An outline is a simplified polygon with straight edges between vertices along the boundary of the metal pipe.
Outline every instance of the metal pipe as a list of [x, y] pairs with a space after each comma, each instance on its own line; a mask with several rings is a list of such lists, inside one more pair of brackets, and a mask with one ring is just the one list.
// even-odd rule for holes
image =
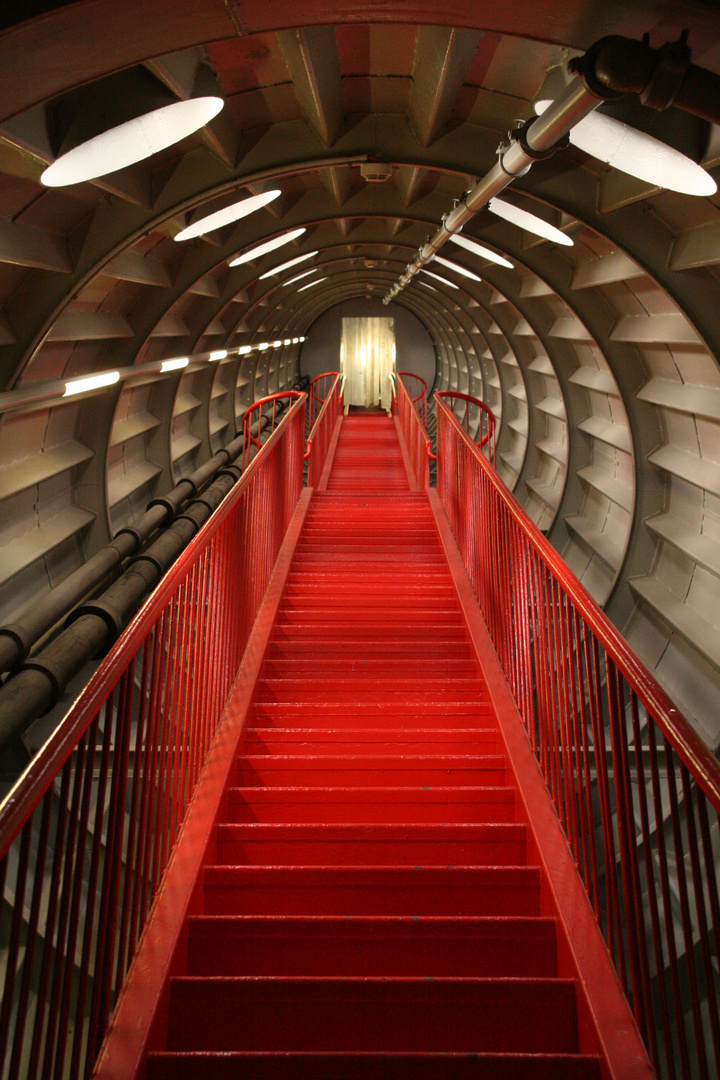
[[526, 173], [536, 159], [553, 150], [570, 129], [598, 106], [603, 99], [588, 88], [582, 78], [575, 77], [561, 96], [540, 116], [534, 119], [508, 147], [499, 149], [499, 161], [471, 190], [461, 202], [445, 219], [434, 235], [420, 250], [417, 256], [383, 300], [386, 304], [413, 279], [417, 273], [457, 231], [493, 198], [506, 188], [515, 178]]
[[659, 111], [672, 105], [716, 124], [720, 124], [720, 75], [691, 64], [686, 30], [678, 41], [667, 43], [658, 49], [651, 48], [646, 40], [639, 41], [618, 36], [608, 36], [599, 40], [582, 56], [569, 61], [568, 68], [575, 76], [561, 96], [541, 116], [529, 121], [514, 133], [510, 147], [498, 149], [499, 161], [447, 217], [382, 301], [387, 304], [408, 284], [417, 273], [458, 230], [517, 177], [525, 174], [536, 159], [554, 151], [573, 127], [606, 99], [613, 99], [628, 93], [637, 93], [644, 104]]
[[175, 520], [180, 510], [206, 486], [208, 482], [240, 454], [243, 446], [243, 438], [240, 434], [202, 466], [183, 479], [166, 495], [152, 500], [138, 521], [119, 530], [112, 542], [99, 551], [39, 601], [33, 601], [19, 613], [15, 622], [0, 627], [0, 672], [11, 671], [23, 662], [35, 644], [54, 626], [97, 587], [118, 570], [123, 562], [140, 551], [154, 533]]
[[136, 557], [129, 569], [100, 596], [72, 612], [66, 627], [46, 649], [23, 664], [19, 671], [0, 690], [0, 746], [23, 731], [28, 724], [54, 706], [68, 684], [88, 662], [103, 655], [114, 642], [148, 595], [225, 497], [238, 478], [228, 469], [144, 552]]

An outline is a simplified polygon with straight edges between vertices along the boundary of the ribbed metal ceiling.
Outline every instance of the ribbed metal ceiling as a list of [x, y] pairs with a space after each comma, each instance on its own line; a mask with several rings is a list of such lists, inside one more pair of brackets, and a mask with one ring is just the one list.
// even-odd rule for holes
[[[527, 116], [549, 73], [608, 33], [670, 41], [687, 25], [695, 63], [720, 71], [720, 23], [714, 5], [701, 3], [523, 4], [384, 5], [348, 4], [137, 3], [79, 0], [0, 33], [0, 392], [0, 576], [0, 620], [10, 622], [25, 603], [34, 603], [160, 494], [232, 438], [247, 403], [296, 380], [301, 345], [290, 343], [239, 355], [237, 347], [310, 335], [317, 316], [347, 298], [385, 294], [460, 195], [495, 162], [498, 143]], [[422, 274], [396, 299], [421, 319], [435, 344], [438, 388], [454, 388], [483, 396], [500, 418], [499, 459], [502, 474], [522, 503], [714, 747], [720, 743], [720, 325], [720, 198], [693, 198], [651, 188], [571, 148], [535, 165], [506, 197], [558, 226], [574, 240], [574, 247], [554, 246], [481, 211], [464, 232], [511, 259], [513, 270], [480, 260], [456, 245], [445, 255], [483, 277], [482, 283], [442, 270], [455, 289]], [[207, 94], [224, 97], [226, 107], [208, 127], [147, 161], [94, 181], [52, 191], [40, 183], [41, 172], [62, 150], [109, 126], [163, 104]], [[274, 186], [283, 194], [254, 215], [202, 238], [178, 244], [172, 237], [201, 216]], [[61, 399], [52, 381], [117, 368], [139, 370], [110, 388], [74, 399]], [[300, 226], [307, 231], [293, 244], [234, 269], [228, 261], [255, 244]], [[718, 176], [720, 135], [712, 128], [701, 151], [705, 165]], [[277, 276], [259, 279], [271, 267], [318, 248], [318, 256]], [[326, 281], [307, 290], [284, 283], [313, 266]], [[384, 183], [364, 180], [360, 166], [375, 161], [391, 167]], [[185, 355], [195, 358], [184, 370], [160, 375], [158, 360]], [[20, 392], [36, 389], [38, 401], [19, 407]], [[209, 362], [209, 352], [223, 349], [228, 358]]]

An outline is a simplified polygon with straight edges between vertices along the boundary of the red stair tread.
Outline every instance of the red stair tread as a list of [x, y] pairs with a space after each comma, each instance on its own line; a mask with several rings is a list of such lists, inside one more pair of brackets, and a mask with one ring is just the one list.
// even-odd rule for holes
[[240, 1053], [157, 1053], [148, 1055], [147, 1080], [234, 1080], [251, 1075], [254, 1080], [384, 1080], [411, 1077], [415, 1080], [600, 1080], [599, 1060], [585, 1055], [453, 1053], [443, 1052], [431, 1054], [415, 1053], [274, 1053], [270, 1052]]
[[575, 987], [571, 979], [513, 979], [324, 977], [185, 977], [172, 979], [168, 1048], [180, 1050], [345, 1050], [510, 1051], [571, 1053], [577, 1050], [574, 1022]]
[[556, 975], [555, 921], [547, 918], [522, 918], [364, 917], [350, 919], [344, 916], [295, 918], [198, 916], [189, 920], [189, 975], [230, 975], [234, 974], [277, 975], [342, 975], [349, 971], [361, 976], [403, 975], [407, 976], [550, 977]]

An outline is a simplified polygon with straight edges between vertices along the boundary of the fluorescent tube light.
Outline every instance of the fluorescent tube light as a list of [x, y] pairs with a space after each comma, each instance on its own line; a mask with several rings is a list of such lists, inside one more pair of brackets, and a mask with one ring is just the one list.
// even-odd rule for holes
[[161, 373], [167, 372], [183, 368], [187, 366], [189, 362], [189, 357], [184, 357], [182, 358], [170, 359], [162, 362], [160, 369]]
[[316, 250], [299, 256], [280, 265], [268, 271], [261, 275], [258, 280], [262, 280], [280, 273], [313, 257], [319, 253], [318, 250]]
[[573, 240], [554, 226], [540, 218], [512, 204], [493, 197], [488, 204], [488, 210], [507, 221], [525, 230], [533, 233], [543, 238], [565, 246], [573, 246]]
[[265, 206], [281, 194], [281, 189], [274, 189], [267, 192], [244, 199], [230, 206], [215, 212], [193, 223], [181, 231], [174, 237], [175, 241], [183, 241], [195, 238], [222, 227], [246, 216]]
[[306, 231], [305, 226], [287, 233], [260, 244], [230, 261], [229, 266], [233, 267], [258, 258], [292, 241], [301, 235]]
[[502, 266], [512, 269], [514, 268], [514, 264], [502, 256], [480, 244], [457, 233], [450, 234], [450, 239], [454, 242], [472, 253]]
[[252, 351], [252, 346], [248, 345], [245, 345], [238, 347], [237, 351], [238, 355], [246, 355]]
[[62, 155], [42, 173], [41, 182], [48, 187], [68, 186], [103, 176], [141, 161], [166, 148], [175, 144], [204, 126], [220, 112], [224, 103], [220, 97], [210, 96], [180, 101], [145, 114], [104, 132]]
[[[699, 164], [669, 145], [612, 117], [594, 111], [569, 130], [570, 143], [588, 154], [623, 172], [653, 185], [684, 194], [703, 196], [713, 195], [717, 190], [717, 183]], [[536, 114], [542, 114], [552, 101], [538, 101], [534, 106]]]
[[454, 289], [460, 288], [454, 283], [449, 281], [441, 276], [434, 273], [422, 267], [420, 271], [432, 277], [447, 286]]
[[435, 256], [435, 261], [440, 264], [460, 274], [476, 281], [481, 282], [482, 280], [479, 276], [460, 265], [446, 259], [438, 255]]
[[115, 384], [119, 381], [120, 376], [119, 371], [112, 371], [70, 381], [66, 383], [65, 389], [63, 397], [85, 392]]
[[259, 351], [263, 351], [267, 350], [270, 346], [270, 342], [263, 342], [261, 343], [260, 343], [255, 346], [258, 350]]
[[225, 359], [228, 355], [226, 350], [218, 350], [210, 353], [209, 357], [209, 361], [215, 361]]
[[423, 279], [419, 279], [419, 283], [423, 285], [432, 291], [438, 291], [435, 287], [431, 285]]

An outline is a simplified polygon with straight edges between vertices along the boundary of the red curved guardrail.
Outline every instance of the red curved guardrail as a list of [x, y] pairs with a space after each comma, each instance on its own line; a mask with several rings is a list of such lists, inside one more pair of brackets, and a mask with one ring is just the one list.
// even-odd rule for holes
[[393, 413], [398, 416], [414, 473], [419, 487], [424, 490], [430, 486], [429, 460], [433, 457], [431, 442], [427, 433], [427, 385], [422, 378], [406, 371], [397, 372], [393, 404]]
[[716, 853], [720, 845], [720, 764], [511, 494], [447, 404], [446, 395], [436, 394], [439, 492], [471, 582], [602, 931], [658, 1076], [688, 1080], [716, 1076], [720, 1060], [720, 1025], [718, 967], [720, 952], [720, 910]]
[[[488, 445], [488, 455], [492, 465], [496, 464], [495, 432], [496, 426], [495, 416], [490, 408], [481, 400], [465, 393], [454, 391], [436, 391], [435, 398], [451, 403], [450, 407], [456, 416], [463, 425], [465, 430], [474, 440], [478, 446], [483, 447]], [[478, 409], [478, 430], [473, 437], [471, 430], [472, 420], [471, 406]], [[458, 416], [454, 406], [456, 402], [464, 403], [464, 414], [462, 418]]]
[[[322, 389], [323, 397], [307, 440], [306, 457], [308, 458], [307, 485], [316, 488], [320, 481], [338, 416], [343, 412], [343, 396], [341, 390], [341, 375], [337, 372], [329, 372], [317, 377], [311, 385], [311, 389], [319, 380], [323, 380]], [[320, 399], [315, 397], [316, 404]]]
[[339, 371], [328, 371], [320, 374], [313, 378], [308, 389], [308, 415], [307, 420], [309, 432], [314, 427], [322, 407], [333, 387], [335, 380], [339, 378]]

